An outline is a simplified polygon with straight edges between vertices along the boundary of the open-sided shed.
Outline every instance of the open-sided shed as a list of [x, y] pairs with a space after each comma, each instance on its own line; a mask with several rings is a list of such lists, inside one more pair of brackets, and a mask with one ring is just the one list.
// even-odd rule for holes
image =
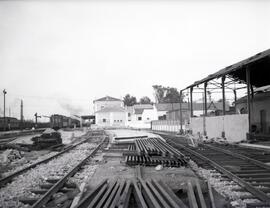
[[[224, 68], [202, 79], [195, 82], [187, 87], [181, 91], [181, 95], [184, 90], [189, 90], [190, 97], [190, 101], [191, 117], [193, 114], [193, 97], [194, 89], [198, 89], [203, 90], [204, 96], [204, 115], [207, 116], [207, 90], [210, 89], [214, 90], [218, 89], [222, 91], [223, 110], [223, 115], [227, 114], [226, 113], [225, 106], [226, 98], [225, 94], [225, 90], [231, 90], [234, 92], [235, 102], [237, 98], [237, 90], [245, 88], [247, 91], [247, 106], [249, 125], [249, 133], [251, 133], [251, 106], [253, 94], [255, 89], [263, 86], [270, 85], [270, 79], [269, 75], [270, 69], [270, 48], [253, 56], [234, 64]], [[198, 87], [203, 84], [203, 88]]]

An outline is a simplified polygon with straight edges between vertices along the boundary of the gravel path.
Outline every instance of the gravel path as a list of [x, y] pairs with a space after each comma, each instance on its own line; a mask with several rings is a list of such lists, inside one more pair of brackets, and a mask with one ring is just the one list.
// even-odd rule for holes
[[26, 197], [38, 197], [29, 190], [39, 188], [39, 184], [44, 183], [47, 178], [58, 178], [66, 173], [78, 164], [79, 161], [83, 160], [86, 156], [90, 154], [90, 150], [94, 149], [98, 145], [91, 143], [84, 143], [79, 145], [74, 149], [57, 158], [52, 160], [46, 164], [42, 164], [31, 170], [21, 175], [17, 178], [11, 183], [0, 189], [0, 207], [6, 208], [23, 207], [29, 207], [19, 202], [19, 198]]

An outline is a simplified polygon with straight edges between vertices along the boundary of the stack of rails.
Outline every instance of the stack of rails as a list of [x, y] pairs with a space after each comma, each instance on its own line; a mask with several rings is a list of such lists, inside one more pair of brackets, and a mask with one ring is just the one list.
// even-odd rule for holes
[[156, 138], [150, 138], [148, 139], [139, 139], [135, 140], [135, 145], [129, 145], [128, 151], [125, 153], [126, 157], [125, 159], [126, 163], [127, 164], [132, 166], [137, 165], [151, 166], [162, 165], [168, 167], [177, 167], [184, 166], [188, 163], [184, 155], [179, 151], [175, 149], [165, 142], [160, 139]]
[[144, 180], [140, 178], [139, 179], [127, 180], [110, 180], [106, 179], [103, 181], [93, 189], [87, 193], [85, 197], [79, 202], [76, 208], [87, 208], [91, 207], [96, 208], [117, 208], [121, 208], [136, 207], [147, 208], [151, 207], [160, 208], [166, 207], [167, 208], [187, 208], [187, 207], [180, 198], [177, 197], [170, 187], [161, 181], [153, 180]]

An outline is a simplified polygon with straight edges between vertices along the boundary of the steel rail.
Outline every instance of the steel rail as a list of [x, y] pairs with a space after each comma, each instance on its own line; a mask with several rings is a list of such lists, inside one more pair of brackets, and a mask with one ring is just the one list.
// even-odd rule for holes
[[211, 165], [216, 169], [221, 172], [229, 178], [234, 181], [242, 187], [247, 190], [251, 193], [256, 197], [262, 201], [270, 204], [270, 197], [266, 194], [245, 181], [240, 178], [231, 172], [227, 170], [212, 160], [201, 154], [181, 144], [171, 141], [174, 145], [179, 147], [201, 159], [208, 162]]
[[87, 141], [87, 139], [86, 139], [74, 145], [70, 146], [64, 150], [58, 153], [57, 154], [45, 159], [30, 165], [9, 175], [1, 179], [0, 180], [0, 187], [2, 187], [6, 184], [12, 181], [13, 179], [14, 178], [31, 169], [41, 164], [46, 163], [55, 158], [65, 153], [79, 145]]
[[169, 193], [165, 191], [159, 183], [154, 179], [152, 179], [153, 184], [157, 190], [158, 190], [161, 195], [169, 201], [166, 202], [170, 203], [170, 205], [174, 208], [179, 208], [178, 204], [173, 200]]
[[117, 207], [120, 208], [128, 208], [129, 202], [132, 191], [133, 188], [130, 180], [128, 180], [126, 186], [120, 199], [117, 204]]
[[76, 207], [77, 208], [87, 208], [89, 203], [93, 200], [95, 194], [99, 192], [103, 187], [107, 185], [108, 180], [106, 179], [103, 180], [92, 190], [82, 199]]
[[265, 163], [262, 162], [246, 156], [245, 155], [241, 155], [237, 153], [233, 152], [229, 150], [222, 149], [218, 147], [206, 144], [201, 144], [199, 145], [205, 146], [211, 149], [222, 152], [229, 155], [239, 158], [243, 160], [245, 160], [249, 162], [265, 169], [270, 170], [270, 166], [265, 164]]
[[86, 163], [88, 159], [92, 157], [99, 149], [106, 139], [105, 137], [100, 144], [83, 160], [70, 171], [61, 179], [48, 190], [32, 207], [33, 208], [40, 208], [42, 207], [49, 201], [53, 194], [54, 194], [62, 188], [69, 178], [76, 174], [81, 167]]
[[134, 189], [134, 196], [137, 203], [139, 207], [144, 208], [148, 208], [148, 207], [144, 198], [143, 199], [143, 195], [140, 188], [138, 187], [137, 182], [134, 178], [132, 181], [132, 182]]

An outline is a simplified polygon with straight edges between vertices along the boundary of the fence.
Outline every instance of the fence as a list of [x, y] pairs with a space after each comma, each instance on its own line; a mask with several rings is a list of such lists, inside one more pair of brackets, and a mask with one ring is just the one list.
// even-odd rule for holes
[[[181, 128], [181, 125], [179, 120], [155, 120], [157, 121], [152, 121], [152, 124], [151, 129], [155, 131], [160, 131], [175, 132], [179, 132]], [[183, 128], [184, 130], [184, 126], [183, 124]]]

